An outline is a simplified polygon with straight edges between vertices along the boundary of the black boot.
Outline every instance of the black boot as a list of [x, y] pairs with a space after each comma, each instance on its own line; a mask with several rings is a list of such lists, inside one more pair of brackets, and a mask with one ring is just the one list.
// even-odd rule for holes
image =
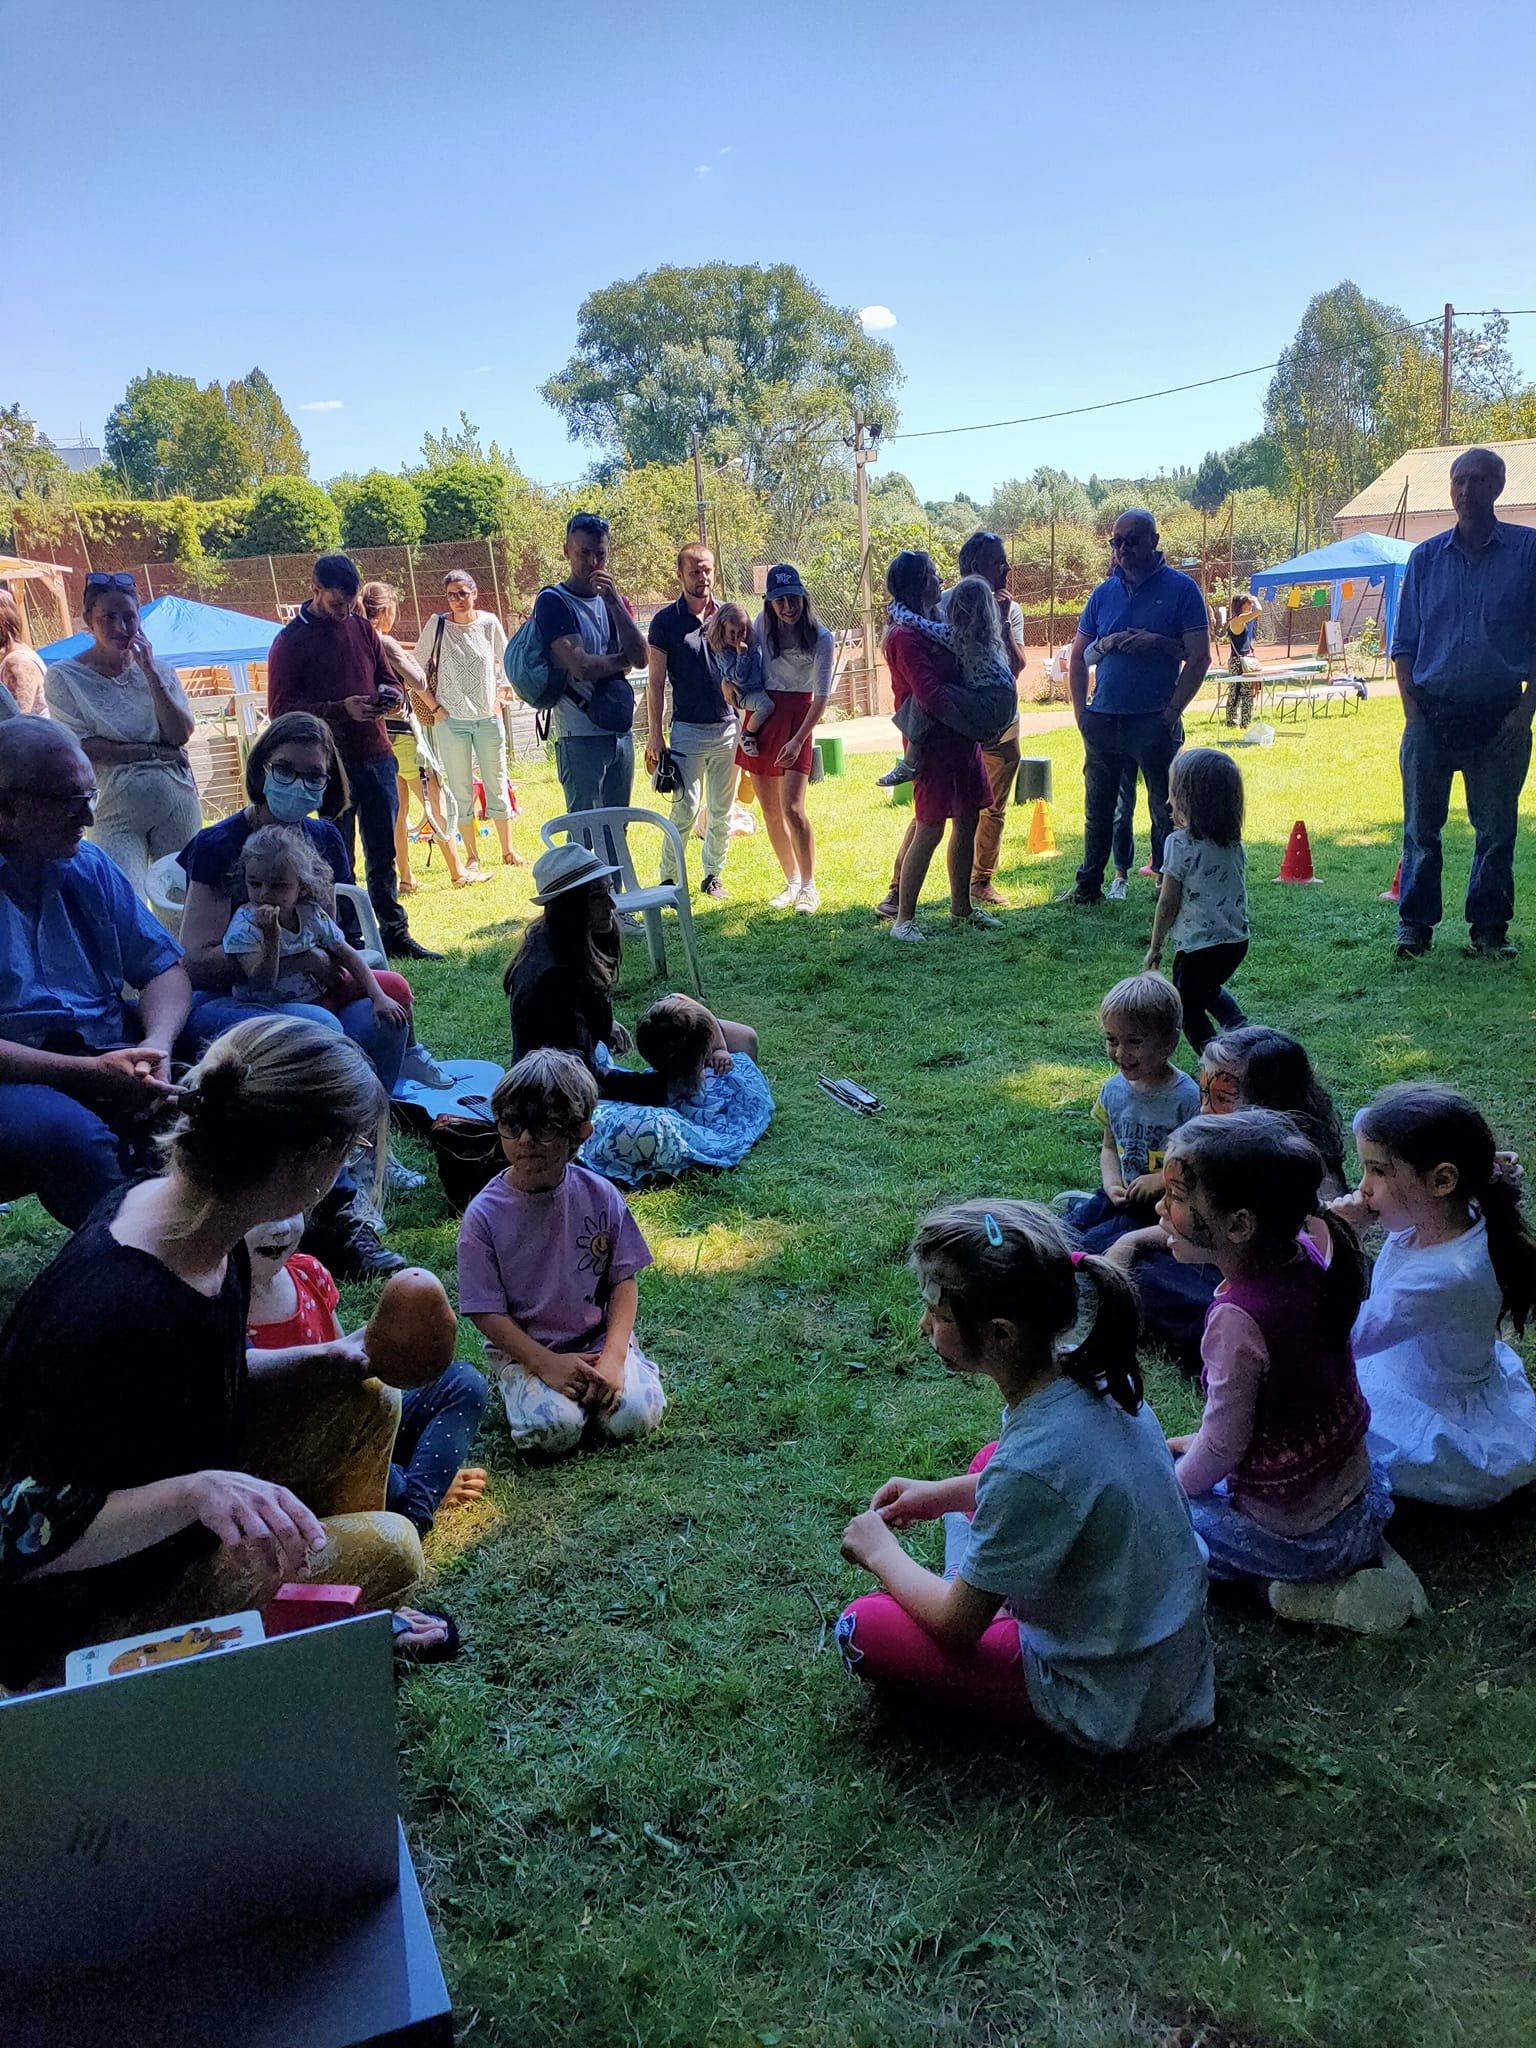
[[388, 957], [394, 959], [439, 960], [445, 958], [443, 954], [426, 947], [406, 930], [385, 939], [385, 952]]
[[338, 1280], [359, 1281], [383, 1279], [405, 1268], [407, 1261], [400, 1255], [385, 1247], [372, 1223], [357, 1208], [355, 1190], [333, 1190], [311, 1213], [301, 1247], [322, 1262]]

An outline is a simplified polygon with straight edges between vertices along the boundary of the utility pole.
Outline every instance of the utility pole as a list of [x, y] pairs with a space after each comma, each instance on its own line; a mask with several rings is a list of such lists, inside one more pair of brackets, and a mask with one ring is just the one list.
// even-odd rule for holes
[[860, 565], [858, 600], [863, 642], [863, 662], [867, 700], [870, 710], [874, 710], [875, 636], [869, 557], [871, 545], [867, 494], [866, 466], [877, 454], [877, 448], [870, 447], [867, 440], [867, 424], [861, 411], [855, 411], [853, 444]]
[[695, 481], [698, 536], [700, 543], [708, 545], [708, 527], [699, 436], [696, 432], [691, 435], [691, 450]]
[[1450, 441], [1450, 420], [1452, 377], [1452, 346], [1454, 311], [1451, 303], [1445, 303], [1443, 313], [1442, 352], [1439, 439], [1441, 445], [1448, 445]]

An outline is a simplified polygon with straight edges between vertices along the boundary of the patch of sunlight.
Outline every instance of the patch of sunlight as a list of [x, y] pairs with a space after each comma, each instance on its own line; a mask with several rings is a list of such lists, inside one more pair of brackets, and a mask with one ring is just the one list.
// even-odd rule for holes
[[1401, 838], [1401, 827], [1382, 826], [1378, 827], [1335, 828], [1326, 835], [1328, 841], [1341, 848], [1383, 847], [1397, 843]]
[[[477, 1501], [440, 1513], [424, 1543], [424, 1552], [430, 1567], [439, 1568], [457, 1560], [497, 1533], [506, 1522], [506, 1514], [488, 1492]], [[493, 1400], [499, 1398], [493, 1384]]]
[[1005, 1099], [1022, 1107], [1041, 1109], [1077, 1108], [1095, 1096], [1104, 1078], [1102, 1065], [1061, 1064], [1046, 1062], [1035, 1062], [1020, 1071], [1002, 1077], [999, 1087]]
[[1415, 1042], [1400, 1032], [1376, 1035], [1368, 1044], [1365, 1060], [1381, 1086], [1396, 1081], [1415, 1080], [1435, 1076], [1445, 1063], [1426, 1047]]
[[657, 1269], [674, 1273], [747, 1273], [770, 1266], [798, 1233], [792, 1225], [779, 1218], [753, 1217], [734, 1223], [718, 1223], [688, 1233], [651, 1230], [648, 1238]]

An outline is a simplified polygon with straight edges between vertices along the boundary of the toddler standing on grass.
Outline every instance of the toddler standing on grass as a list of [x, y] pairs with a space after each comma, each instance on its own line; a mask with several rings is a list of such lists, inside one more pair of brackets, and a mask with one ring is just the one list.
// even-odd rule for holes
[[1160, 970], [1165, 944], [1173, 947], [1172, 981], [1183, 1003], [1183, 1030], [1198, 1055], [1218, 1029], [1231, 1030], [1247, 1022], [1242, 1010], [1223, 985], [1247, 956], [1249, 938], [1243, 844], [1244, 793], [1240, 770], [1230, 756], [1213, 748], [1195, 748], [1176, 754], [1170, 772], [1169, 797], [1175, 828], [1165, 840], [1161, 885], [1145, 969]]
[[1200, 1090], [1193, 1078], [1171, 1064], [1183, 1021], [1179, 992], [1162, 975], [1148, 972], [1122, 980], [1105, 995], [1099, 1013], [1107, 1055], [1117, 1071], [1102, 1086], [1092, 1113], [1101, 1133], [1101, 1191], [1067, 1191], [1052, 1204], [1088, 1250], [1104, 1251], [1125, 1233], [1152, 1224], [1161, 1192], [1164, 1151], [1174, 1130], [1200, 1111]]
[[1318, 1215], [1322, 1157], [1286, 1117], [1268, 1111], [1238, 1111], [1224, 1117], [1200, 1116], [1177, 1130], [1168, 1146], [1161, 1211], [1174, 1257], [1216, 1267], [1221, 1274], [1202, 1338], [1204, 1413], [1196, 1434], [1169, 1439], [1214, 1578], [1267, 1585], [1269, 1604], [1282, 1617], [1379, 1633], [1428, 1610], [1418, 1579], [1381, 1538], [1393, 1508], [1385, 1472], [1366, 1451], [1369, 1412], [1351, 1357], [1350, 1331], [1364, 1290], [1364, 1262], [1352, 1229], [1333, 1213], [1324, 1214], [1316, 1242], [1305, 1227]]
[[[961, 1733], [1003, 1732], [1025, 1740], [1049, 1733], [1096, 1752], [1144, 1748], [1211, 1724], [1214, 1668], [1205, 1615], [1206, 1573], [1156, 1417], [1141, 1399], [1134, 1300], [1124, 1278], [1103, 1260], [1072, 1251], [1060, 1224], [1035, 1204], [999, 1200], [968, 1202], [934, 1212], [919, 1228], [911, 1254], [924, 1302], [922, 1332], [952, 1372], [992, 1378], [1007, 1405], [1002, 1433], [962, 1474], [939, 1482], [891, 1477], [843, 1533], [843, 1555], [873, 1573], [885, 1590], [856, 1599], [838, 1620], [837, 1637], [847, 1669], [863, 1680], [934, 1710]], [[945, 1575], [926, 1570], [904, 1551], [895, 1531], [942, 1516], [945, 1526]], [[1089, 1312], [1087, 1332], [1067, 1347], [1081, 1309]]]
[[1497, 1334], [1505, 1317], [1521, 1333], [1536, 1304], [1536, 1240], [1522, 1212], [1518, 1182], [1495, 1149], [1494, 1133], [1474, 1105], [1449, 1088], [1407, 1083], [1386, 1090], [1355, 1118], [1354, 1130], [1363, 1176], [1356, 1194], [1335, 1205], [1338, 1211], [1389, 1232], [1353, 1331], [1360, 1382], [1371, 1408], [1370, 1449], [1383, 1462], [1394, 1494], [1456, 1507], [1477, 1508], [1503, 1499], [1536, 1477], [1536, 1398], [1520, 1358]]
[[514, 1446], [555, 1456], [575, 1449], [587, 1433], [613, 1441], [632, 1441], [654, 1430], [666, 1406], [656, 1367], [633, 1342], [638, 1300], [636, 1274], [652, 1261], [644, 1240], [617, 1187], [576, 1162], [576, 1152], [591, 1132], [599, 1094], [590, 1072], [574, 1055], [546, 1048], [527, 1054], [499, 1081], [491, 1099], [507, 1167], [468, 1205], [458, 1243], [459, 1306], [485, 1336], [487, 1362], [499, 1379]]

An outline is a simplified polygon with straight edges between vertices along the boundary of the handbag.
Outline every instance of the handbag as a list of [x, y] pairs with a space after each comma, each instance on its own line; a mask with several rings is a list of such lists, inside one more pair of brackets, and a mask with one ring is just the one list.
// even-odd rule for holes
[[433, 1119], [427, 1135], [443, 1193], [451, 1208], [460, 1215], [505, 1165], [498, 1128], [493, 1121], [440, 1114]]
[[664, 744], [660, 749], [657, 766], [652, 777], [652, 785], [657, 793], [667, 795], [681, 795], [684, 788], [684, 775], [680, 757]]

